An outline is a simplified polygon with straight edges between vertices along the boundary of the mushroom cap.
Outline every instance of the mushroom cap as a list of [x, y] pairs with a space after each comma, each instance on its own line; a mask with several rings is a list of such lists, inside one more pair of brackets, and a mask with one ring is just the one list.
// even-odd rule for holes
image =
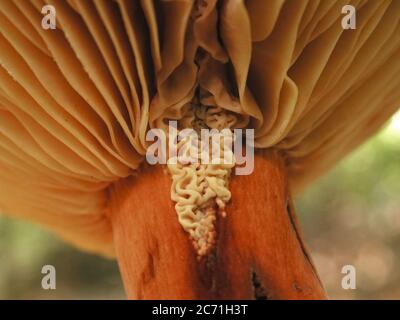
[[[344, 30], [342, 26], [342, 8], [348, 1], [276, 0], [218, 1], [214, 0], [162, 1], [100, 0], [96, 1], [62, 0], [2, 0], [0, 7], [0, 209], [3, 213], [40, 223], [81, 248], [113, 256], [112, 230], [107, 214], [108, 189], [113, 183], [134, 174], [143, 160], [146, 149], [145, 135], [149, 128], [165, 128], [166, 119], [181, 119], [198, 86], [206, 92], [203, 103], [220, 107], [233, 112], [248, 126], [255, 129], [257, 148], [279, 148], [285, 155], [292, 189], [298, 192], [330, 168], [348, 153], [377, 131], [400, 106], [400, 0], [354, 0], [350, 3], [357, 9], [357, 29]], [[46, 3], [56, 7], [57, 30], [43, 30], [41, 9]]]

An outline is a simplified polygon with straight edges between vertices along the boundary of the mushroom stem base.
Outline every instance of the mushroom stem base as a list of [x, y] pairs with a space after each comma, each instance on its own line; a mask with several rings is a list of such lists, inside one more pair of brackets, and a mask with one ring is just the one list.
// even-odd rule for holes
[[207, 259], [199, 261], [187, 235], [178, 222], [173, 203], [170, 199], [170, 189], [171, 179], [160, 166], [143, 166], [140, 173], [136, 176], [122, 180], [114, 185], [110, 194], [110, 216], [112, 223], [117, 257], [128, 298], [137, 299], [325, 299], [326, 295], [309, 255], [300, 232], [290, 196], [285, 168], [282, 158], [276, 150], [265, 150], [255, 154], [255, 170], [250, 176], [232, 176], [230, 184], [232, 199], [226, 208], [227, 216], [217, 221], [218, 238], [215, 250]]

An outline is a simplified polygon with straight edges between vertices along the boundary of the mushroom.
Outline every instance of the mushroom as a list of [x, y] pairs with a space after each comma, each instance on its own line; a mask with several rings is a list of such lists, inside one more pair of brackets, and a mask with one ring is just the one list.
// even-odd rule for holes
[[[320, 299], [326, 296], [301, 235], [291, 199], [379, 129], [400, 106], [400, 2], [396, 0], [379, 1], [365, 0], [350, 1], [357, 14], [356, 29], [343, 29], [343, 7], [349, 1], [219, 0], [169, 1], [89, 0], [2, 0], [0, 6], [0, 209], [5, 214], [39, 223], [81, 249], [118, 259], [128, 298], [151, 298], [198, 299], [264, 297], [286, 299]], [[252, 175], [240, 176], [233, 174], [233, 164], [213, 175], [206, 165], [148, 165], [145, 156], [150, 143], [145, 137], [151, 128], [167, 131], [169, 120], [177, 120], [180, 128], [254, 128], [255, 166]], [[41, 24], [45, 4], [53, 6], [56, 13], [56, 28], [45, 30]], [[183, 194], [197, 191], [189, 207]], [[192, 183], [180, 179], [184, 170]]]

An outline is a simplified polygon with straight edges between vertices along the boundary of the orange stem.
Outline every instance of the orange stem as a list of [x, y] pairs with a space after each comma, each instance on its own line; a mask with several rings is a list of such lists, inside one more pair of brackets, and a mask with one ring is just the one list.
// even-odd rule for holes
[[170, 199], [170, 178], [160, 166], [144, 166], [138, 175], [118, 182], [111, 191], [111, 199], [110, 214], [113, 226], [116, 250], [122, 276], [128, 297], [134, 299], [251, 299], [255, 298], [278, 299], [325, 299], [326, 295], [304, 244], [291, 202], [285, 168], [281, 157], [276, 150], [266, 150], [255, 155], [255, 171], [250, 176], [233, 176], [230, 183], [232, 195], [231, 203], [227, 207], [227, 217], [217, 220], [218, 240], [215, 252], [206, 260], [198, 261], [189, 238], [178, 222], [173, 203]]

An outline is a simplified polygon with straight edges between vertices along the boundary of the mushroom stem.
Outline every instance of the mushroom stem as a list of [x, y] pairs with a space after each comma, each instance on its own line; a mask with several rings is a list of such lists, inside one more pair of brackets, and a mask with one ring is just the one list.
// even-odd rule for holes
[[190, 241], [178, 221], [173, 203], [170, 199], [170, 176], [165, 173], [162, 167], [143, 166], [142, 171], [138, 176], [122, 180], [111, 188], [110, 217], [113, 227], [117, 257], [128, 298], [135, 299], [252, 299], [256, 298], [277, 299], [325, 299], [326, 295], [303, 241], [291, 202], [285, 168], [282, 158], [276, 150], [264, 150], [255, 154], [255, 170], [250, 176], [233, 176], [230, 183], [232, 199], [226, 208], [227, 216], [218, 218], [217, 225], [218, 236], [215, 250], [205, 259], [199, 261]]

